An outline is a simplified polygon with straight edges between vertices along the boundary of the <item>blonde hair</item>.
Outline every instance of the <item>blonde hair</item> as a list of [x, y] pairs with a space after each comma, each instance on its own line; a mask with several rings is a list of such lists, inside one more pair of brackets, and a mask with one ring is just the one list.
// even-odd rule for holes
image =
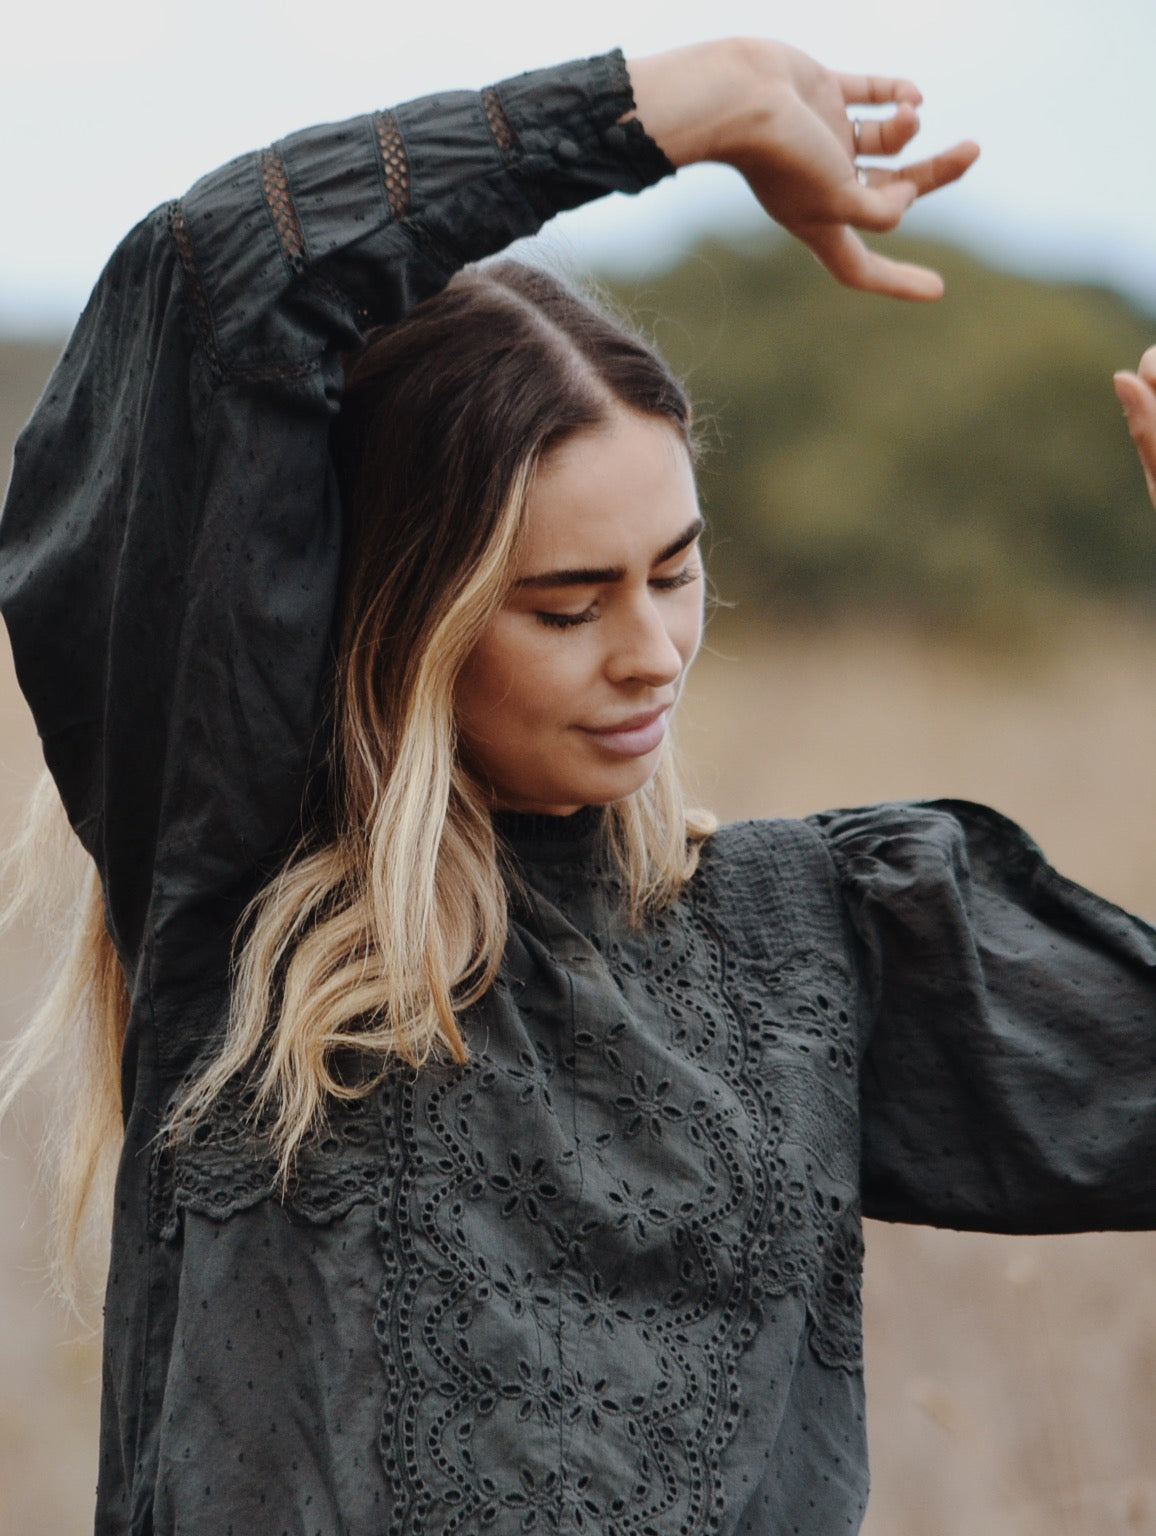
[[[246, 1077], [254, 1132], [268, 1141], [286, 1182], [303, 1142], [323, 1126], [328, 1102], [365, 1095], [399, 1061], [418, 1068], [435, 1055], [461, 1062], [468, 1057], [458, 1018], [491, 987], [506, 943], [508, 892], [486, 791], [457, 751], [453, 690], [461, 666], [507, 595], [523, 535], [527, 495], [538, 463], [568, 436], [598, 427], [621, 405], [670, 420], [691, 449], [689, 404], [656, 354], [552, 278], [512, 263], [462, 274], [397, 326], [377, 334], [351, 364], [332, 448], [349, 522], [327, 784], [302, 845], [251, 903], [237, 930], [230, 1016], [225, 1036], [177, 1105], [168, 1130], [179, 1141], [207, 1116], [227, 1083]], [[714, 818], [686, 811], [669, 747], [645, 788], [606, 809], [607, 847], [622, 870], [625, 903], [635, 923], [674, 898], [691, 874]], [[38, 1014], [13, 1074], [23, 1080], [81, 1010], [104, 1022], [92, 1028], [102, 1107], [79, 1139], [93, 1148], [106, 1139], [128, 1002], [108, 981], [116, 958], [91, 899], [60, 982]], [[72, 1156], [63, 1165], [61, 1250], [74, 1243], [92, 1178]]]
[[32, 790], [23, 825], [3, 861], [9, 897], [0, 910], [0, 931], [25, 917], [48, 935], [59, 955], [51, 982], [23, 1031], [9, 1047], [0, 1067], [0, 1120], [24, 1085], [58, 1060], [69, 1064], [69, 1091], [58, 1093], [47, 1130], [45, 1164], [50, 1171], [53, 1220], [50, 1247], [54, 1287], [77, 1308], [82, 1300], [78, 1256], [86, 1232], [103, 1239], [108, 1227], [117, 1152], [122, 1138], [121, 1061], [130, 1004], [125, 974], [107, 929], [103, 896], [97, 870], [71, 830], [51, 776], [45, 769]]

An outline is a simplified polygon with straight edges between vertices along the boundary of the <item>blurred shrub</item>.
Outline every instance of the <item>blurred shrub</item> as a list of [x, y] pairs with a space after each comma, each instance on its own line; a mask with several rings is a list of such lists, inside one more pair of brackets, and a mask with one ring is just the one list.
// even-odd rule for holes
[[1156, 524], [1109, 379], [1156, 338], [1156, 322], [1105, 290], [1045, 283], [996, 271], [952, 247], [892, 237], [881, 244], [894, 254], [936, 266], [948, 281], [947, 297], [932, 306], [903, 305], [842, 290], [795, 242], [709, 243], [646, 284], [610, 284], [611, 295], [655, 340], [690, 386], [707, 442], [699, 483], [712, 528], [712, 570], [721, 593], [750, 613], [798, 614], [848, 607], [979, 628], [1013, 626], [1070, 594], [1149, 599], [1156, 590]]

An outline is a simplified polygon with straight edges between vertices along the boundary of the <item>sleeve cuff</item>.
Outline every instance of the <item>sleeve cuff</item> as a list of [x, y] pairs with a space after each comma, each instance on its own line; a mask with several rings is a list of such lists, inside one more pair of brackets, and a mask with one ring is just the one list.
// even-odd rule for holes
[[535, 191], [544, 198], [543, 216], [570, 208], [614, 190], [636, 193], [676, 171], [673, 164], [636, 117], [623, 124], [618, 120], [636, 104], [623, 52], [616, 50], [606, 55], [512, 77], [494, 88], [523, 156]]

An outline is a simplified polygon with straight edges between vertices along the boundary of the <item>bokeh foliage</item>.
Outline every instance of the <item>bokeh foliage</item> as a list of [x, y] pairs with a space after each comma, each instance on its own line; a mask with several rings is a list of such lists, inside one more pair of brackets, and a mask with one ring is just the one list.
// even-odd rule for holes
[[1156, 340], [1156, 323], [1107, 290], [1047, 283], [994, 270], [956, 248], [893, 237], [883, 246], [943, 271], [949, 291], [937, 305], [907, 305], [841, 290], [800, 245], [782, 240], [703, 244], [662, 276], [609, 286], [612, 299], [651, 335], [689, 385], [707, 443], [699, 481], [713, 532], [711, 565], [719, 590], [749, 614], [794, 615], [850, 608], [978, 628], [1013, 626], [1074, 594], [1149, 602], [1156, 589], [1156, 524], [1110, 382], [1114, 369], [1134, 366], [1145, 346]]

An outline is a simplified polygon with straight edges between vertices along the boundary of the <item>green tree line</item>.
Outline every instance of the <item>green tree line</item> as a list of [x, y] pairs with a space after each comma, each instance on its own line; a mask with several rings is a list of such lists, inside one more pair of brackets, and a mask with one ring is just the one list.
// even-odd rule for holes
[[938, 267], [948, 284], [940, 303], [913, 307], [840, 289], [801, 246], [785, 240], [703, 244], [660, 277], [609, 285], [610, 295], [660, 347], [690, 388], [704, 441], [699, 483], [712, 530], [711, 568], [721, 595], [749, 614], [797, 615], [850, 608], [978, 627], [1013, 625], [1073, 594], [1148, 602], [1156, 591], [1156, 523], [1111, 384], [1114, 369], [1133, 366], [1156, 335], [1156, 321], [1105, 289], [1043, 282], [992, 269], [956, 248], [895, 237], [882, 243], [896, 255]]

